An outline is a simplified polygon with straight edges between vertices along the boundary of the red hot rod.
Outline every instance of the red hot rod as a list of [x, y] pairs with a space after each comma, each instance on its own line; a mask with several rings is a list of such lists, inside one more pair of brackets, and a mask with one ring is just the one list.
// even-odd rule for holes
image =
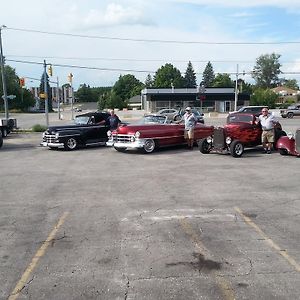
[[[261, 145], [261, 139], [262, 129], [260, 123], [257, 123], [257, 119], [255, 115], [247, 113], [231, 113], [227, 118], [227, 124], [223, 127], [215, 127], [212, 135], [204, 139], [200, 140], [198, 144], [200, 152], [204, 154], [210, 153], [211, 151], [222, 153], [230, 153], [234, 157], [241, 157], [244, 152], [244, 147], [253, 147]], [[283, 131], [279, 122], [277, 122], [275, 126], [275, 144], [280, 136], [286, 135], [287, 134]]]

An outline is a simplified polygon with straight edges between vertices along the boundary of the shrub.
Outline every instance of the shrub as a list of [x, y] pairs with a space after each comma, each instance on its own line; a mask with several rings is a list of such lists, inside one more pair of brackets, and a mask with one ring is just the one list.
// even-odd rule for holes
[[38, 124], [36, 124], [32, 126], [32, 131], [35, 132], [44, 132], [47, 128], [46, 126]]

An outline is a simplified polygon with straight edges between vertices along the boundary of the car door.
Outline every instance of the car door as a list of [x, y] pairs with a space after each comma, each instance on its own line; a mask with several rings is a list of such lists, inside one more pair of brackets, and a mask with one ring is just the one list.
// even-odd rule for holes
[[103, 121], [105, 121], [105, 115], [101, 114], [97, 114], [97, 115], [92, 116], [86, 129], [86, 143], [89, 144], [102, 142], [106, 142], [107, 140], [107, 132], [109, 127], [108, 127], [105, 122], [104, 124], [99, 124]]
[[295, 110], [294, 115], [299, 116], [300, 116], [300, 105], [297, 105], [295, 108]]

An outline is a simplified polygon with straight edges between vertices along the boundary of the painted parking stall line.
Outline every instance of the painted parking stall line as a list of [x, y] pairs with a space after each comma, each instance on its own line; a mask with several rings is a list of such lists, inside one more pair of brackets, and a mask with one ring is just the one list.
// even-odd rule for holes
[[38, 250], [32, 259], [31, 263], [28, 266], [9, 297], [8, 300], [13, 300], [17, 299], [22, 289], [23, 289], [27, 282], [30, 275], [31, 275], [40, 259], [44, 256], [49, 245], [50, 245], [59, 229], [64, 223], [69, 213], [70, 212], [65, 212], [61, 217], [48, 236], [46, 240]]
[[284, 257], [287, 262], [296, 269], [297, 272], [300, 272], [300, 266], [296, 261], [295, 259], [290, 256], [286, 250], [282, 250], [282, 248], [277, 245], [273, 240], [262, 231], [258, 225], [253, 222], [251, 218], [247, 217], [240, 208], [236, 207], [234, 207], [235, 211], [241, 216], [248, 225], [255, 229], [256, 232], [262, 237], [263, 237], [267, 244], [283, 257]]

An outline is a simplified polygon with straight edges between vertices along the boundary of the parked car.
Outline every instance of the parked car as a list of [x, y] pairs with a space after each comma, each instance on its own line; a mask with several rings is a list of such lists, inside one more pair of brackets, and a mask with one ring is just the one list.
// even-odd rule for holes
[[237, 113], [250, 113], [256, 115], [254, 116], [259, 116], [261, 114], [261, 110], [266, 107], [269, 108], [266, 106], [244, 106], [242, 107], [236, 111], [235, 112], [231, 112], [230, 114]]
[[288, 106], [288, 108], [286, 109], [280, 110], [280, 114], [282, 118], [293, 118], [295, 116], [300, 116], [300, 104], [296, 104], [294, 105]]
[[169, 120], [174, 120], [174, 118], [177, 114], [178, 115], [180, 109], [170, 108], [164, 108], [166, 109], [162, 109], [157, 112], [157, 114], [160, 114], [168, 117]]
[[[241, 157], [244, 152], [244, 148], [249, 147], [255, 147], [261, 144], [261, 139], [262, 129], [260, 123], [257, 123], [257, 118], [254, 114], [238, 113], [234, 113], [236, 114], [231, 114], [227, 117], [227, 121], [225, 127], [215, 127], [212, 135], [201, 140], [200, 140], [198, 144], [200, 152], [204, 154], [207, 154], [211, 152], [230, 153], [234, 157]], [[275, 145], [278, 138], [282, 136], [287, 134], [283, 131], [279, 122], [277, 122], [275, 126]]]
[[7, 137], [8, 134], [13, 131], [13, 129], [17, 128], [17, 120], [15, 119], [11, 119], [12, 118], [8, 119], [0, 119], [0, 129], [3, 138]]
[[[171, 123], [166, 116], [160, 115], [146, 115], [139, 123], [119, 126], [117, 130], [107, 132], [109, 139], [107, 143], [108, 146], [113, 146], [118, 152], [124, 152], [128, 149], [139, 149], [146, 153], [151, 153], [157, 148], [170, 146], [181, 145], [185, 144], [186, 142], [184, 138], [184, 124]], [[194, 135], [195, 140], [199, 140], [211, 135], [213, 131], [213, 126], [206, 126], [202, 124], [196, 124]]]
[[[105, 112], [92, 112], [75, 116], [74, 124], [70, 125], [60, 126], [51, 126], [43, 133], [43, 137], [41, 145], [47, 147], [51, 149], [58, 148], [63, 148], [67, 150], [73, 150], [79, 147], [77, 146], [100, 145], [105, 145], [106, 141], [108, 140], [107, 135], [107, 131], [109, 130], [109, 126], [107, 121], [109, 114]], [[103, 124], [98, 124], [103, 122], [104, 121], [106, 122]]]
[[276, 145], [278, 150], [281, 155], [293, 155], [299, 157], [300, 157], [300, 129], [297, 129], [295, 134], [288, 134], [287, 136], [283, 136], [279, 138]]
[[[204, 114], [199, 112], [197, 109], [193, 108], [192, 107], [192, 112], [195, 116], [197, 120], [197, 122], [204, 124]], [[185, 114], [185, 110], [181, 109], [178, 112], [178, 114], [174, 116], [174, 120], [177, 121], [182, 119], [184, 114]]]
[[[185, 110], [181, 108], [177, 109], [163, 109], [159, 111], [158, 110], [158, 114], [163, 114], [161, 115], [167, 116], [170, 121], [178, 121], [182, 119], [184, 114], [185, 114]], [[197, 109], [193, 108], [192, 107], [192, 112], [193, 112], [197, 119], [197, 122], [204, 124], [204, 114], [199, 112]]]

